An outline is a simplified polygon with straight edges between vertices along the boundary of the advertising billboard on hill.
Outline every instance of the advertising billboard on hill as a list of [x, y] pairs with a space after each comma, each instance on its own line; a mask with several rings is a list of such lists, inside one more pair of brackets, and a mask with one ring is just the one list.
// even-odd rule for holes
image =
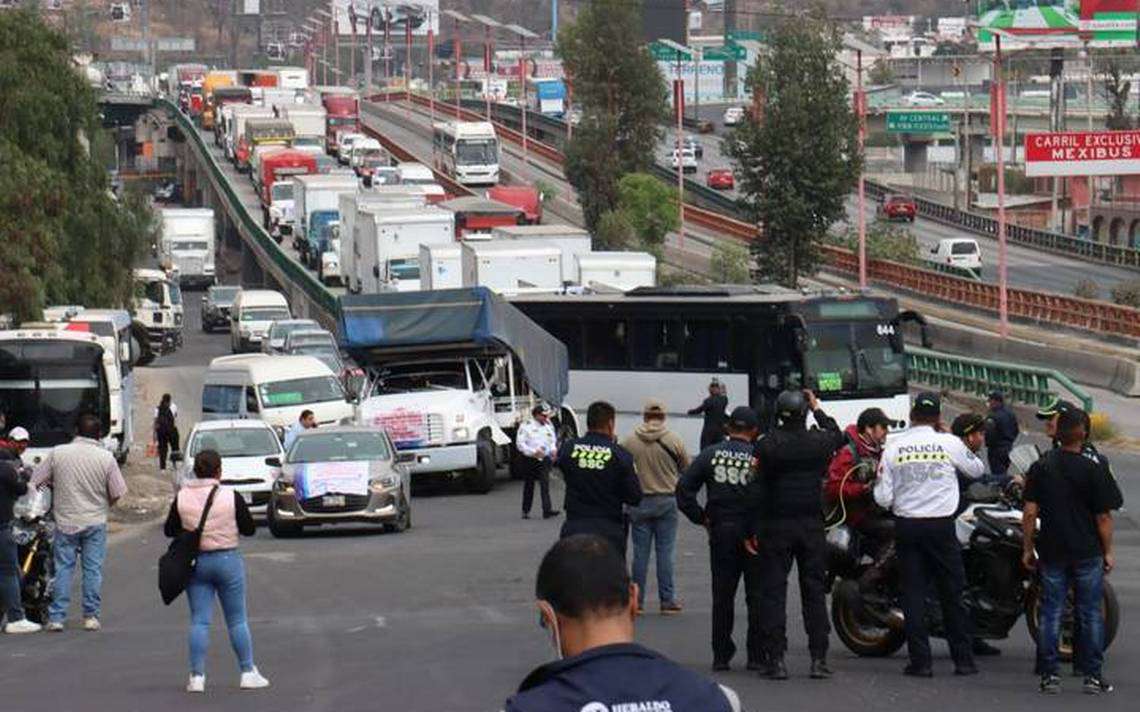
[[980, 49], [992, 52], [996, 45], [995, 38], [1000, 34], [1002, 49], [1019, 49], [1080, 48], [1087, 43], [1093, 47], [1135, 47], [1137, 40], [1137, 4], [1135, 0], [982, 0], [978, 3], [977, 36]]

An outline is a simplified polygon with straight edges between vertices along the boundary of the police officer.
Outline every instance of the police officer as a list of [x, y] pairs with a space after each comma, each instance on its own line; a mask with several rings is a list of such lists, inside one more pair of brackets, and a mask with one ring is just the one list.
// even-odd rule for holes
[[[804, 621], [808, 636], [812, 678], [823, 679], [831, 675], [826, 659], [830, 629], [826, 605], [826, 546], [821, 507], [823, 483], [829, 463], [837, 450], [845, 446], [847, 439], [834, 420], [822, 411], [813, 392], [805, 391], [782, 391], [776, 402], [777, 427], [757, 441], [755, 449], [757, 476], [762, 486], [762, 505], [756, 512], [764, 591], [761, 619], [767, 663], [766, 676], [777, 681], [788, 677], [784, 661], [786, 647], [786, 608], [787, 580], [793, 561], [797, 566]], [[806, 420], [810, 409], [819, 428], [807, 430]]]
[[637, 588], [630, 580], [623, 560], [604, 539], [595, 535], [579, 534], [558, 541], [540, 563], [535, 589], [541, 625], [549, 636], [556, 660], [534, 670], [521, 685], [517, 693], [506, 701], [504, 712], [604, 712], [608, 710], [699, 710], [703, 712], [740, 712], [739, 698], [734, 692], [634, 642]]
[[[749, 514], [758, 504], [759, 489], [752, 472], [752, 450], [759, 428], [758, 416], [750, 408], [742, 406], [733, 410], [727, 425], [729, 440], [706, 447], [687, 469], [677, 485], [676, 495], [679, 508], [690, 521], [707, 529], [709, 536], [712, 589], [712, 632], [713, 670], [728, 670], [736, 648], [732, 640], [736, 592], [742, 574], [745, 582], [745, 595], [748, 613], [747, 649], [748, 669], [760, 669], [761, 659], [759, 632], [760, 572], [758, 559], [745, 550], [745, 540], [749, 532]], [[706, 488], [706, 505], [702, 508], [696, 497], [702, 487]]]
[[988, 401], [989, 412], [985, 419], [985, 443], [992, 481], [1000, 483], [1009, 479], [1007, 474], [1010, 464], [1010, 453], [1019, 434], [1019, 427], [1015, 414], [1006, 406], [1003, 392], [994, 391], [989, 394]]
[[624, 559], [626, 548], [626, 527], [623, 505], [638, 505], [643, 495], [635, 470], [631, 454], [615, 442], [615, 427], [616, 413], [613, 405], [599, 400], [589, 406], [587, 412], [587, 435], [564, 444], [560, 451], [557, 463], [565, 481], [565, 497], [564, 508], [566, 519], [561, 530], [562, 538], [581, 533], [599, 534], [612, 542]]
[[701, 405], [688, 411], [688, 415], [703, 415], [703, 424], [700, 439], [700, 446], [702, 450], [710, 445], [725, 440], [725, 428], [728, 400], [723, 385], [715, 377], [709, 384], [709, 396], [702, 401]]
[[958, 474], [968, 479], [978, 479], [985, 474], [985, 465], [963, 440], [943, 430], [940, 399], [935, 393], [924, 392], [917, 395], [910, 411], [911, 427], [887, 445], [881, 458], [874, 494], [876, 503], [896, 514], [895, 528], [901, 591], [909, 658], [904, 674], [917, 677], [932, 677], [932, 662], [927, 625], [926, 598], [932, 576], [938, 592], [956, 675], [976, 675], [967, 615], [962, 599], [965, 577], [960, 547], [955, 531], [954, 516], [959, 504]]

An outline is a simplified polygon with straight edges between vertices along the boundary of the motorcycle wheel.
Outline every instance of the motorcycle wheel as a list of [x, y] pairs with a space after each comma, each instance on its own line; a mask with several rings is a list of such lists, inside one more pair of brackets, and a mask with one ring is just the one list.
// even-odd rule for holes
[[[1105, 578], [1103, 586], [1103, 596], [1102, 611], [1105, 623], [1105, 651], [1110, 647], [1117, 634], [1120, 620], [1119, 602], [1110, 581]], [[1074, 649], [1073, 626], [1073, 593], [1070, 589], [1062, 616], [1061, 630], [1058, 646], [1058, 656], [1061, 661], [1067, 663], [1072, 661]], [[1035, 643], [1039, 640], [1040, 587], [1034, 584], [1027, 597], [1025, 611], [1026, 622], [1028, 630]]]
[[[832, 598], [831, 615], [834, 630], [845, 646], [855, 654], [862, 657], [887, 657], [898, 651], [906, 641], [903, 633], [867, 620], [849, 605], [844, 596], [833, 594]], [[844, 581], [840, 584], [853, 584], [853, 582]]]

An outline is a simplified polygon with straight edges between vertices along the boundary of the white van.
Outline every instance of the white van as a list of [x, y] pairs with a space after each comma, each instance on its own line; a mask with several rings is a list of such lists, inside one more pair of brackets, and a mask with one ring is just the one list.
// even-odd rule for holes
[[976, 239], [966, 238], [941, 239], [937, 246], [931, 249], [932, 260], [937, 263], [961, 269], [978, 270], [982, 269], [982, 257], [980, 248]]
[[312, 356], [274, 356], [258, 353], [214, 358], [205, 375], [202, 394], [202, 420], [241, 419], [259, 419], [267, 423], [282, 437], [285, 430], [298, 420], [303, 410], [312, 410], [319, 426], [336, 425], [354, 416], [354, 406], [347, 401], [341, 382], [324, 363]]
[[291, 315], [286, 298], [281, 293], [270, 290], [248, 290], [244, 289], [239, 292], [232, 305], [230, 314], [231, 322], [231, 347], [234, 354], [246, 351], [258, 351], [271, 324], [275, 321], [290, 319]]

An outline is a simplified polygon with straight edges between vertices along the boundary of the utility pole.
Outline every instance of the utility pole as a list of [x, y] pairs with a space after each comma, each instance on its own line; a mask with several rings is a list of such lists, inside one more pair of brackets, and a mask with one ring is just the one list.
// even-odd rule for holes
[[[1091, 132], [1093, 127], [1092, 99], [1093, 93], [1093, 64], [1090, 43], [1086, 39], [1085, 43], [1086, 67], [1086, 98], [1087, 130]], [[1099, 236], [1092, 234], [1093, 214], [1094, 184], [1093, 176], [1089, 175], [1087, 179], [1088, 200], [1087, 221], [1090, 240], [1098, 240]]]
[[1004, 145], [1006, 100], [1004, 75], [1001, 54], [1001, 34], [995, 36], [994, 74], [996, 94], [993, 102], [992, 131], [997, 149], [997, 185], [999, 265], [999, 335], [1003, 340], [1009, 336], [1007, 278], [1007, 244], [1005, 210], [1005, 176]]
[[[676, 120], [676, 146], [675, 150], [677, 165], [678, 195], [678, 216], [679, 220], [678, 239], [678, 248], [683, 250], [684, 244], [685, 212], [684, 207], [684, 182], [682, 152], [684, 101], [684, 83], [678, 66], [678, 77], [674, 82], [674, 104]], [[676, 56], [680, 57], [679, 51]]]
[[366, 20], [366, 48], [363, 61], [364, 63], [363, 67], [365, 91], [370, 94], [373, 86], [373, 42], [372, 13], [368, 12]]
[[435, 38], [430, 9], [427, 17], [428, 21], [427, 50], [428, 54], [427, 61], [429, 92], [429, 99], [430, 115], [433, 126], [435, 122], [435, 96], [434, 73], [435, 49]]
[[[1050, 69], [1050, 131], [1058, 132], [1063, 130], [1065, 113], [1064, 80], [1064, 50], [1060, 48], [1055, 48], [1051, 50]], [[1055, 175], [1051, 180], [1050, 227], [1055, 231], [1060, 231], [1061, 227], [1059, 219], [1059, 189], [1061, 182]]]
[[[866, 206], [865, 197], [865, 169], [861, 163], [858, 181], [857, 227], [858, 233], [859, 283], [861, 289], [865, 289], [867, 284], [866, 225], [865, 210]], [[855, 110], [858, 123], [858, 148], [861, 160], [863, 156], [866, 130], [865, 111], [865, 98], [863, 93], [862, 70], [862, 50], [856, 50], [856, 73]]]

